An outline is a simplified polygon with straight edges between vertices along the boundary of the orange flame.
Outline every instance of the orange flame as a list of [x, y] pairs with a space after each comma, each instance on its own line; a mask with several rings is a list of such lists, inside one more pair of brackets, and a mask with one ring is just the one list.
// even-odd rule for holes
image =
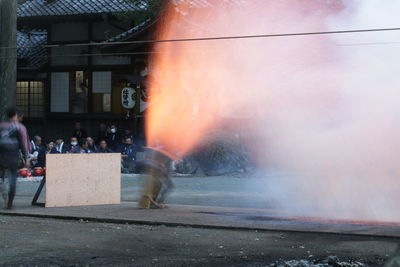
[[[253, 117], [257, 106], [265, 109], [269, 101], [264, 78], [258, 79], [262, 76], [274, 75], [273, 71], [269, 74], [259, 72], [258, 68], [268, 66], [263, 60], [275, 50], [281, 51], [286, 49], [274, 41], [269, 42], [264, 40], [231, 40], [197, 41], [159, 43], [154, 46], [155, 55], [151, 57], [149, 69], [150, 106], [147, 115], [148, 119], [146, 127], [148, 147], [162, 146], [163, 150], [171, 154], [182, 156], [193, 150], [206, 134], [225, 117]], [[168, 40], [182, 38], [191, 38], [273, 33], [282, 29], [276, 28], [276, 23], [267, 24], [285, 12], [288, 17], [294, 12], [306, 16], [308, 11], [315, 13], [316, 4], [320, 0], [308, 1], [289, 0], [282, 4], [270, 4], [275, 1], [254, 0], [250, 1], [231, 1], [209, 0], [200, 2], [180, 0], [170, 2], [166, 10], [165, 15], [159, 26], [158, 40]], [[259, 23], [261, 28], [241, 29], [241, 20], [252, 19], [254, 24]], [[266, 56], [258, 56], [251, 50], [254, 45], [262, 49], [257, 53], [267, 53]], [[226, 21], [226, 12], [231, 12], [232, 21]], [[272, 18], [267, 20], [262, 14], [268, 11]], [[241, 61], [245, 53], [249, 54], [248, 61]], [[319, 24], [313, 23], [314, 30], [321, 30], [323, 26], [314, 27]], [[291, 30], [296, 31], [296, 22], [292, 22]], [[254, 94], [250, 99], [243, 95]], [[284, 12], [289, 6], [292, 11]], [[327, 12], [324, 8], [321, 17]], [[335, 4], [334, 9], [339, 8]]]

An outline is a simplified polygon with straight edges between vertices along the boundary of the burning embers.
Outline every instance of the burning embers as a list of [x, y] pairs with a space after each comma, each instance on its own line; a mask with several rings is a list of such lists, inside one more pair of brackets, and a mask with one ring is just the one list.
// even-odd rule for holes
[[144, 209], [159, 208], [164, 208], [164, 202], [168, 192], [172, 189], [173, 185], [169, 175], [169, 168], [172, 158], [165, 153], [155, 149], [147, 148], [145, 156], [145, 159], [139, 162], [139, 167], [142, 173], [149, 175], [147, 179], [146, 184], [144, 188], [143, 194], [139, 202], [139, 207]]

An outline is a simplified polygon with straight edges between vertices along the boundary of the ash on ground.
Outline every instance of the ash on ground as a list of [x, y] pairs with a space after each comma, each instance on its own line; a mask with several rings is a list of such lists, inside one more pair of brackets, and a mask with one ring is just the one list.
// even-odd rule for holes
[[268, 266], [273, 267], [332, 267], [365, 267], [370, 265], [355, 260], [353, 261], [343, 261], [339, 260], [339, 258], [335, 256], [330, 256], [326, 258], [318, 260], [292, 260], [272, 263]]

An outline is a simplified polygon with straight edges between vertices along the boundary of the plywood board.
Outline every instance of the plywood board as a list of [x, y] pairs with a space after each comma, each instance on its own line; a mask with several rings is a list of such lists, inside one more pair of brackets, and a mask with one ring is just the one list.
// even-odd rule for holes
[[48, 154], [46, 158], [46, 188], [45, 207], [61, 207], [72, 206], [95, 205], [120, 204], [121, 194], [120, 178], [121, 174], [121, 155], [117, 153], [109, 154]]

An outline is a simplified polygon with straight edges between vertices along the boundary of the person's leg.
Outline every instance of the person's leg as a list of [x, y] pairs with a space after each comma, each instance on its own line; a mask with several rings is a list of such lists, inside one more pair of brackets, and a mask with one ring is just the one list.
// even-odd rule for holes
[[129, 173], [135, 173], [136, 169], [136, 162], [134, 161], [127, 161], [126, 164], [126, 168], [128, 169]]
[[18, 173], [17, 175], [17, 170], [13, 169], [11, 169], [9, 175], [9, 187], [8, 200], [7, 209], [11, 209], [13, 204], [13, 201], [15, 196], [16, 190], [17, 179]]
[[124, 160], [122, 160], [121, 163], [121, 173], [127, 173], [127, 171]]
[[6, 170], [4, 169], [0, 169], [0, 192], [2, 196], [4, 203], [4, 207], [7, 207], [8, 194], [7, 191], [8, 191], [7, 188], [5, 181], [6, 174]]

